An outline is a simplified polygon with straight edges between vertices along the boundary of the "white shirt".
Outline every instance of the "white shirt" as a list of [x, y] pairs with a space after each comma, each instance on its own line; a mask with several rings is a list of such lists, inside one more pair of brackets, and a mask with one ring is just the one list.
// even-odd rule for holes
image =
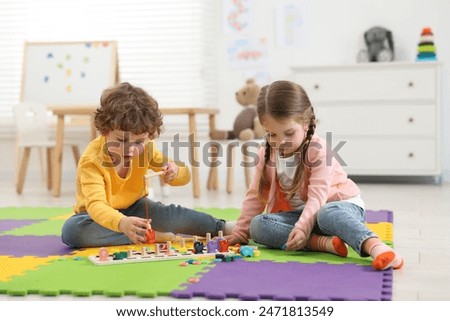
[[[276, 167], [277, 177], [282, 188], [287, 188], [292, 185], [297, 167], [300, 161], [300, 154], [296, 153], [291, 156], [287, 157], [283, 157], [277, 152], [276, 159]], [[305, 202], [301, 200], [299, 194], [295, 193], [289, 202], [293, 210], [298, 210], [302, 209], [305, 204]], [[359, 206], [363, 209], [365, 209], [365, 205], [360, 195], [360, 193], [348, 199], [342, 200]]]

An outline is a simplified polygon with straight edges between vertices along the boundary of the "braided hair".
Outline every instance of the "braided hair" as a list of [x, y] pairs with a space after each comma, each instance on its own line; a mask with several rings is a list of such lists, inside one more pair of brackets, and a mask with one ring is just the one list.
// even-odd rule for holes
[[[269, 116], [274, 119], [279, 120], [293, 119], [299, 123], [308, 125], [305, 138], [297, 151], [300, 155], [300, 161], [295, 173], [291, 186], [286, 187], [282, 187], [288, 199], [292, 198], [293, 195], [299, 191], [304, 181], [304, 176], [305, 166], [309, 165], [308, 156], [308, 149], [316, 127], [316, 119], [314, 110], [304, 89], [299, 85], [293, 82], [287, 81], [276, 81], [270, 85], [263, 87], [257, 101], [257, 111], [259, 119], [263, 123], [264, 117]], [[264, 199], [265, 192], [269, 189], [270, 183], [265, 170], [262, 172], [258, 190], [258, 194], [261, 199]], [[266, 166], [275, 166], [270, 164], [271, 146], [266, 140], [264, 161]]]

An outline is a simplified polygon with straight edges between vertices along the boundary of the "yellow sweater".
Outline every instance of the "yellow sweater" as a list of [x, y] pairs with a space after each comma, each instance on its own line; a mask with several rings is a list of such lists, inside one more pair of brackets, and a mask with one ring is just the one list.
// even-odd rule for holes
[[[74, 209], [75, 213], [84, 212], [88, 212], [94, 221], [103, 226], [109, 229], [119, 232], [118, 226], [120, 221], [124, 216], [119, 209], [126, 209], [139, 199], [147, 195], [148, 191], [144, 182], [144, 176], [149, 169], [156, 171], [161, 171], [161, 167], [170, 160], [158, 150], [155, 143], [151, 140], [145, 147], [144, 152], [140, 155], [133, 158], [126, 178], [119, 177], [110, 157], [106, 149], [106, 140], [104, 136], [99, 136], [88, 145], [79, 162], [78, 166], [76, 183], [77, 187], [76, 197], [77, 201]], [[190, 173], [188, 168], [183, 164], [176, 164], [180, 167], [177, 177], [168, 184], [174, 186], [186, 185], [190, 180]]]

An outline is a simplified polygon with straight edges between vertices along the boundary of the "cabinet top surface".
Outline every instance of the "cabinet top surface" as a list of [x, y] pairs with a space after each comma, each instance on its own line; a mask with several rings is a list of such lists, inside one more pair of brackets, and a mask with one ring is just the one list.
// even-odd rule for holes
[[403, 62], [397, 61], [399, 62], [381, 62], [363, 63], [345, 64], [323, 65], [311, 65], [293, 66], [289, 67], [295, 72], [297, 71], [318, 70], [338, 70], [377, 69], [407, 68], [422, 68], [439, 67], [443, 64], [437, 61]]

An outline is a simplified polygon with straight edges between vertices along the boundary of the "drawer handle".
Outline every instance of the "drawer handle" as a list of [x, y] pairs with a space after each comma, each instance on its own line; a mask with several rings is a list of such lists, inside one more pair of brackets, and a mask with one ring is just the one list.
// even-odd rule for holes
[[411, 151], [408, 155], [409, 158], [414, 158], [414, 153], [412, 152]]
[[321, 89], [320, 88], [319, 84], [315, 84], [314, 87], [315, 90]]
[[414, 83], [415, 82], [411, 81], [408, 83], [408, 87], [412, 88], [413, 86], [414, 88]]
[[414, 122], [414, 118], [412, 117], [411, 116], [408, 120], [409, 123], [413, 123]]

